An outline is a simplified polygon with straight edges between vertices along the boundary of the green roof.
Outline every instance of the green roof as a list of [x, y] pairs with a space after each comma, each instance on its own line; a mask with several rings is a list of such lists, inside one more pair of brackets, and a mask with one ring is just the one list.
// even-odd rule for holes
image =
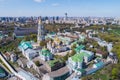
[[92, 55], [84, 52], [81, 53], [83, 53], [85, 57], [88, 57]]
[[42, 55], [46, 56], [50, 56], [52, 53], [47, 49], [42, 49], [41, 53], [42, 51]]
[[58, 60], [52, 60], [48, 62], [49, 66], [52, 67], [54, 66], [57, 61], [58, 63]]
[[78, 62], [83, 62], [83, 55], [79, 54], [75, 54], [75, 55], [71, 57], [73, 61]]
[[64, 37], [59, 37], [61, 40], [66, 41], [70, 41], [70, 38]]
[[0, 38], [3, 38], [4, 37], [3, 34], [0, 33]]
[[25, 41], [27, 42], [22, 41], [19, 46], [24, 49], [31, 48], [33, 48], [30, 42], [29, 41]]
[[54, 32], [49, 33], [52, 35], [57, 34]]
[[94, 64], [98, 67], [100, 67], [104, 65], [104, 63], [102, 61], [96, 64]]
[[77, 44], [79, 42], [76, 41], [71, 44]]
[[75, 69], [78, 71], [82, 73], [86, 72], [85, 71], [85, 69]]
[[81, 45], [76, 48], [75, 49], [76, 52], [78, 52], [84, 48], [86, 47], [83, 45]]
[[83, 58], [85, 57], [89, 57], [90, 55], [88, 53], [82, 52], [83, 53], [75, 54], [75, 55], [71, 57], [73, 61], [78, 62], [83, 62]]
[[0, 73], [5, 73], [5, 72], [1, 67], [0, 69]]

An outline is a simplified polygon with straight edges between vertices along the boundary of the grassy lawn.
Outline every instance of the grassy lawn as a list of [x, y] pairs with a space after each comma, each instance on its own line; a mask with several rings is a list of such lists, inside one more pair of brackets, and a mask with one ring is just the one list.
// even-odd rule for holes
[[110, 69], [111, 65], [109, 65], [103, 68], [104, 69], [99, 70], [94, 74], [90, 75], [92, 76], [92, 80], [99, 80], [97, 79], [102, 80], [111, 80], [110, 71], [111, 67]]
[[98, 72], [92, 75], [93, 79], [98, 80], [96, 79], [105, 80], [109, 80], [109, 76], [105, 74], [102, 74], [101, 71], [98, 71]]
[[108, 31], [112, 33], [120, 36], [120, 29], [116, 29]]

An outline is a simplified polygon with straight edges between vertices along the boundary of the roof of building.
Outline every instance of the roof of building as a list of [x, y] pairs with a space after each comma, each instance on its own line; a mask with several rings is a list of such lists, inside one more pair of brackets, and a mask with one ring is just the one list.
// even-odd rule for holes
[[71, 44], [77, 44], [79, 42], [75, 41]]
[[55, 65], [56, 62], [57, 64], [58, 60], [52, 60], [48, 62], [49, 66], [52, 67]]
[[0, 66], [0, 73], [5, 73], [5, 72]]
[[37, 52], [33, 49], [29, 49], [25, 50], [25, 53], [35, 53]]
[[0, 32], [0, 39], [1, 39], [8, 36], [9, 35], [7, 35], [2, 32]]
[[85, 36], [83, 35], [79, 35], [80, 38], [79, 39], [80, 41], [85, 39]]
[[84, 73], [85, 71], [85, 69], [75, 69], [79, 72]]
[[104, 62], [100, 61], [101, 62], [94, 64], [98, 67], [100, 67], [104, 65]]
[[76, 49], [75, 47], [75, 51], [78, 52], [84, 48], [86, 47], [83, 45], [79, 45]]
[[24, 50], [28, 48], [31, 48], [32, 50], [33, 46], [32, 46], [30, 41], [25, 41], [27, 42], [23, 41], [19, 44], [19, 47], [23, 48]]
[[79, 37], [75, 35], [74, 35], [70, 34], [72, 35], [67, 35], [65, 36], [73, 39], [78, 39]]
[[3, 37], [3, 34], [0, 33], [0, 37]]
[[83, 58], [86, 57], [92, 56], [89, 54], [84, 52], [80, 52], [82, 53], [76, 54], [75, 55], [71, 57], [73, 61], [78, 62], [83, 62]]
[[41, 50], [42, 55], [46, 56], [50, 56], [52, 53], [47, 49], [45, 48]]
[[62, 42], [61, 41], [58, 37], [55, 37], [54, 40], [55, 41], [58, 43]]
[[59, 38], [63, 41], [69, 41], [72, 40], [68, 37], [64, 37], [60, 36]]
[[59, 69], [60, 70], [53, 71], [47, 74], [49, 75], [49, 76], [54, 78], [55, 77], [59, 77], [64, 75], [69, 72], [69, 70], [67, 66], [64, 67]]
[[55, 35], [57, 33], [54, 32], [50, 32], [51, 35]]
[[5, 58], [6, 57], [10, 57], [11, 54], [9, 52], [5, 52], [7, 53], [4, 53]]
[[25, 80], [40, 80], [36, 78], [30, 73], [25, 71], [20, 71], [17, 73], [21, 76], [25, 78]]
[[104, 54], [103, 51], [99, 50], [96, 51], [97, 54], [102, 54], [100, 55]]
[[80, 53], [85, 53], [89, 55], [89, 56], [94, 55], [94, 53], [90, 51], [85, 50], [81, 50]]
[[25, 58], [20, 58], [16, 61], [19, 63], [22, 63], [23, 65], [27, 65], [25, 64], [29, 61]]

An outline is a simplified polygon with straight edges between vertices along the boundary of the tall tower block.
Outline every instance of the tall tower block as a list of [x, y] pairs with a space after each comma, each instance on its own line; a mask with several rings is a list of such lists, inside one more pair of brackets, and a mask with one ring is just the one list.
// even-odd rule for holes
[[41, 18], [39, 18], [38, 21], [38, 32], [37, 39], [37, 43], [40, 44], [40, 42], [45, 40], [45, 37], [44, 26], [43, 26]]
[[68, 14], [66, 12], [65, 14], [65, 20], [69, 19], [68, 18]]

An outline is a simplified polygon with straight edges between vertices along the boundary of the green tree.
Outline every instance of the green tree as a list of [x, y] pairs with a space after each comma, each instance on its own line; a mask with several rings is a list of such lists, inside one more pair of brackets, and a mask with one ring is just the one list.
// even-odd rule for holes
[[103, 55], [102, 55], [104, 59], [106, 59], [108, 55], [108, 52], [106, 51], [104, 51]]
[[69, 57], [69, 52], [63, 57], [64, 61], [67, 61]]
[[111, 50], [115, 53], [116, 53], [117, 56], [120, 61], [120, 42], [119, 42], [115, 44], [114, 43], [113, 50]]
[[46, 47], [46, 42], [45, 41], [41, 41], [40, 44], [41, 47]]
[[98, 43], [94, 41], [93, 43], [92, 43], [95, 48], [98, 48], [99, 47]]
[[120, 71], [116, 68], [113, 68], [112, 71], [112, 79], [116, 79], [118, 75], [118, 71]]
[[69, 53], [69, 57], [73, 56], [76, 52], [74, 49]]
[[30, 37], [29, 36], [25, 36], [24, 39], [26, 41], [30, 41]]
[[31, 33], [30, 38], [36, 42], [37, 42], [37, 35], [36, 34], [32, 34]]
[[76, 48], [76, 44], [73, 44], [71, 47], [72, 50]]
[[40, 62], [38, 61], [35, 62], [36, 66], [40, 67], [38, 66], [40, 66]]

